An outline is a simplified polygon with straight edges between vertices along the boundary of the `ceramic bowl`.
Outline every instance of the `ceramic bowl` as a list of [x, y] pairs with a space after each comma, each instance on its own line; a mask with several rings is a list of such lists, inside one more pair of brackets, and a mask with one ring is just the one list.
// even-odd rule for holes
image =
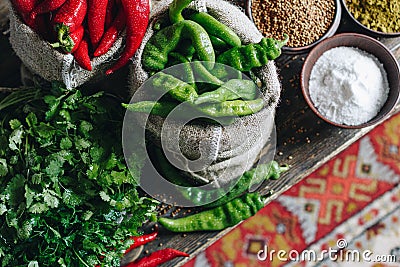
[[[323, 41], [311, 50], [305, 61], [301, 72], [300, 81], [303, 95], [306, 101], [315, 114], [325, 121], [333, 125], [344, 128], [361, 128], [377, 124], [385, 119], [395, 107], [399, 98], [399, 83], [400, 79], [399, 74], [399, 66], [397, 61], [393, 54], [380, 42], [368, 36], [354, 33], [344, 33], [342, 34], [338, 34]], [[323, 116], [314, 105], [310, 97], [309, 90], [309, 81], [312, 69], [316, 62], [324, 52], [339, 46], [355, 47], [373, 55], [382, 63], [387, 73], [390, 90], [389, 92], [388, 99], [375, 118], [365, 123], [358, 125], [346, 125], [333, 122]]]
[[[335, 13], [333, 21], [331, 25], [327, 31], [324, 35], [314, 42], [308, 45], [300, 47], [293, 47], [285, 46], [282, 48], [282, 52], [288, 54], [299, 54], [309, 52], [312, 48], [325, 39], [334, 35], [338, 28], [340, 23], [342, 11], [340, 0], [335, 0]], [[246, 3], [245, 11], [247, 15], [254, 24], [254, 22], [252, 8], [252, 0], [247, 0]]]
[[387, 33], [379, 31], [373, 30], [369, 28], [357, 20], [349, 10], [346, 4], [346, 0], [341, 0], [346, 13], [347, 13], [351, 20], [362, 29], [365, 34], [375, 37], [378, 37], [391, 38], [400, 36], [400, 32], [391, 33]]

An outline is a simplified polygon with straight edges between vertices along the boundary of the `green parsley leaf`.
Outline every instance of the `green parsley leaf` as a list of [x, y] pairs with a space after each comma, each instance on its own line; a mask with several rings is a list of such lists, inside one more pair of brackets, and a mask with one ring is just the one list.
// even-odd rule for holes
[[22, 140], [24, 132], [22, 128], [23, 127], [18, 127], [12, 132], [9, 138], [9, 148], [12, 150], [17, 151], [19, 150], [19, 146], [22, 144]]
[[21, 122], [17, 119], [12, 119], [14, 120], [10, 120], [9, 124], [10, 124], [11, 129], [14, 130], [18, 129], [21, 125]]
[[61, 139], [60, 144], [60, 148], [64, 150], [67, 150], [71, 148], [73, 144], [72, 145], [72, 141], [67, 137], [65, 137]]
[[3, 177], [7, 175], [8, 173], [8, 166], [6, 160], [7, 159], [4, 159], [0, 158], [0, 177]]

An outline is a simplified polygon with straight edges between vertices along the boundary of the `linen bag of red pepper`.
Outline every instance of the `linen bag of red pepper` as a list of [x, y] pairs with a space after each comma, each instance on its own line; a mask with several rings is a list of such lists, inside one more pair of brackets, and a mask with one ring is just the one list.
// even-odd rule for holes
[[125, 47], [117, 61], [113, 66], [106, 71], [106, 74], [110, 74], [127, 64], [140, 45], [146, 30], [149, 18], [150, 8], [149, 0], [11, 0], [12, 5], [26, 24], [44, 39], [52, 43], [52, 46], [66, 53], [72, 53], [77, 63], [83, 68], [87, 70], [92, 70], [91, 61], [92, 57], [98, 57], [108, 52], [115, 42], [122, 31], [126, 30], [126, 40]]

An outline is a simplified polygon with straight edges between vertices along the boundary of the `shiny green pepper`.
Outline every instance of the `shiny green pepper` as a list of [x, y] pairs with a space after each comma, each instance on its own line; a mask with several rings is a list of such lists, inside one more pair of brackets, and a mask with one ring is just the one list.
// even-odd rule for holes
[[130, 111], [135, 112], [146, 113], [163, 117], [167, 117], [172, 110], [176, 108], [176, 103], [168, 102], [145, 101], [140, 101], [142, 102], [138, 102], [129, 104], [122, 104], [123, 107]]
[[221, 189], [218, 188], [213, 190], [203, 190], [200, 188], [193, 187], [183, 190], [184, 197], [192, 201], [196, 205], [201, 205], [206, 208], [210, 208], [222, 205], [238, 197], [245, 192], [254, 189], [253, 186], [261, 183], [264, 181], [271, 179], [275, 180], [279, 178], [281, 174], [290, 168], [287, 166], [280, 166], [276, 161], [272, 161], [265, 164], [260, 164], [256, 167], [244, 173], [239, 179], [232, 189], [224, 195], [216, 200], [210, 203], [203, 205], [201, 204], [209, 202], [212, 199], [214, 199], [224, 193]]
[[230, 28], [213, 17], [207, 13], [203, 12], [199, 12], [194, 14], [189, 17], [189, 19], [194, 21], [201, 25], [207, 32], [211, 36], [217, 37], [226, 43], [231, 46], [236, 47], [241, 45], [241, 41], [237, 34]]
[[244, 220], [256, 214], [261, 209], [264, 207], [264, 198], [257, 193], [250, 193], [242, 196], [220, 206], [212, 209], [203, 211], [193, 215], [177, 219], [173, 219], [162, 217], [157, 220], [162, 226], [171, 231], [176, 232], [210, 231], [222, 230], [235, 225]]
[[190, 85], [196, 90], [196, 86], [194, 74], [191, 66], [188, 59], [184, 56], [177, 52], [171, 52], [169, 55], [171, 59], [168, 63], [170, 67], [171, 66], [182, 64], [181, 66], [169, 71], [173, 71], [180, 72], [175, 75], [177, 79], [179, 79], [186, 82]]
[[281, 41], [270, 38], [264, 38], [258, 43], [252, 43], [250, 44], [232, 48], [223, 53], [218, 56], [217, 61], [219, 63], [231, 66], [240, 71], [248, 71], [252, 69], [252, 68], [265, 66], [269, 61], [277, 58], [281, 53], [281, 48], [286, 44], [289, 36], [285, 35], [285, 39]]
[[264, 101], [262, 98], [258, 98], [258, 99], [246, 101], [242, 100], [224, 101], [224, 102], [208, 104], [198, 105], [198, 110], [209, 116], [214, 117], [229, 117], [244, 116], [253, 114], [259, 112], [264, 106]]
[[194, 87], [187, 83], [169, 74], [164, 73], [160, 72], [153, 76], [153, 77], [150, 81], [152, 88], [157, 90], [166, 92], [175, 99], [181, 102], [185, 102], [187, 101], [193, 103], [197, 99], [198, 95]]
[[175, 0], [170, 4], [169, 9], [169, 16], [171, 23], [176, 23], [184, 20], [184, 18], [182, 15], [182, 11], [194, 0]]
[[240, 99], [247, 100], [251, 100], [256, 98], [258, 92], [256, 84], [250, 80], [232, 79], [227, 82], [214, 91], [208, 92], [202, 94], [195, 100], [194, 104], [213, 103], [224, 102], [224, 101]]
[[188, 20], [183, 20], [165, 28], [159, 31], [152, 36], [146, 45], [143, 51], [142, 60], [143, 67], [148, 71], [159, 71], [163, 70], [168, 62], [168, 56], [172, 51], [176, 50], [181, 40], [186, 39], [190, 39], [192, 44], [196, 51], [199, 60], [208, 62], [207, 67], [212, 68], [215, 61], [215, 53], [210, 39], [205, 29], [195, 22]]
[[228, 44], [226, 42], [219, 38], [214, 36], [210, 35], [210, 39], [214, 48], [216, 51], [227, 50], [228, 48]]

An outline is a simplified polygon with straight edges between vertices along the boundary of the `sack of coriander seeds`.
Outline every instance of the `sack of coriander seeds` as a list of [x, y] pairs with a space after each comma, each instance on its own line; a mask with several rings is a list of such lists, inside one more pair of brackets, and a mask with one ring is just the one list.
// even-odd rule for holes
[[13, 49], [22, 62], [30, 71], [48, 81], [58, 81], [64, 83], [68, 89], [77, 87], [95, 78], [99, 78], [104, 75], [105, 71], [116, 61], [123, 48], [123, 42], [124, 38], [122, 33], [108, 52], [101, 56], [92, 58], [91, 60], [92, 70], [90, 71], [84, 69], [78, 65], [72, 54], [66, 54], [57, 49], [52, 47], [50, 42], [46, 40], [23, 22], [20, 16], [9, 2], [10, 34], [10, 42]]
[[[183, 170], [183, 174], [193, 181], [217, 181], [221, 183], [225, 183], [239, 176], [244, 172], [251, 169], [268, 140], [274, 128], [274, 121], [275, 109], [280, 98], [281, 87], [274, 62], [270, 61], [266, 66], [252, 70], [254, 80], [262, 85], [260, 89], [266, 104], [262, 110], [254, 114], [236, 118], [234, 123], [224, 126], [203, 121], [192, 121], [182, 126], [179, 121], [165, 123], [165, 119], [159, 116], [151, 115], [145, 123], [151, 145], [161, 146], [162, 131], [178, 134], [177, 145], [166, 141], [167, 150], [172, 146], [178, 146], [183, 156], [190, 160], [196, 160], [200, 157], [212, 163], [200, 171], [193, 172], [189, 170]], [[219, 21], [230, 27], [239, 37], [243, 44], [256, 43], [260, 42], [263, 37], [256, 27], [239, 8], [225, 1], [219, 0], [209, 0], [205, 1], [193, 1], [188, 8], [207, 12]], [[153, 7], [149, 25], [141, 46], [133, 59], [133, 63], [130, 67], [130, 88], [133, 96], [139, 89], [151, 76], [143, 67], [142, 62], [143, 51], [147, 43], [154, 33], [155, 24], [168, 19], [168, 9], [173, 0], [163, 0]], [[136, 118], [141, 119], [140, 113]]]

